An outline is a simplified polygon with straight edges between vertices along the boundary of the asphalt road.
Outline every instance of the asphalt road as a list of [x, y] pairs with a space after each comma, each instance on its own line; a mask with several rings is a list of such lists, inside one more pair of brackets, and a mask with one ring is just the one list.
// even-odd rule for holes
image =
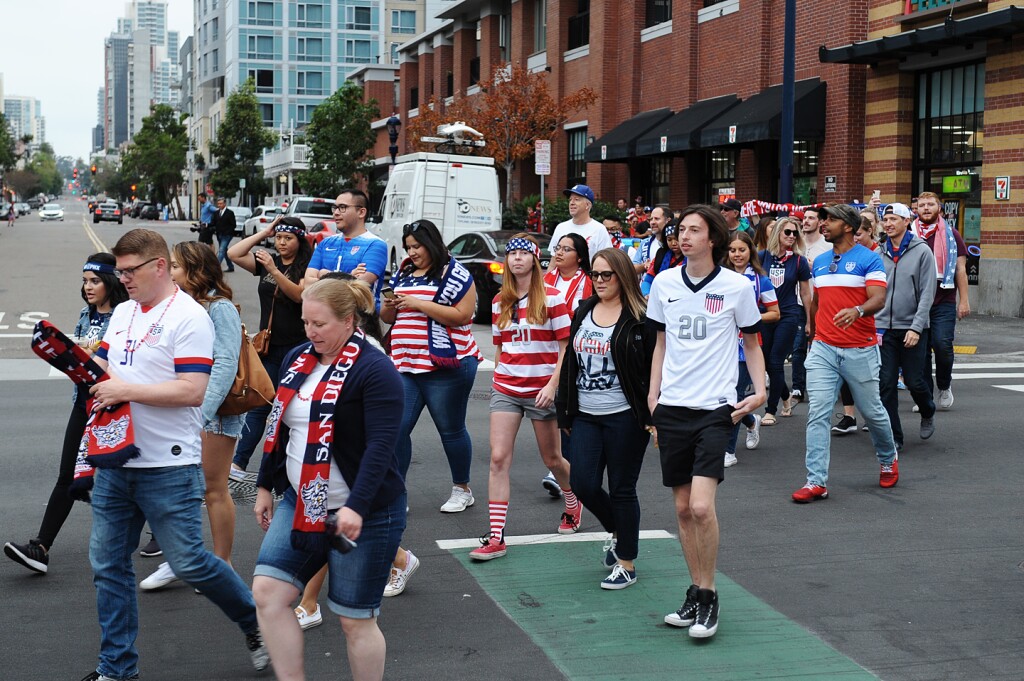
[[[438, 540], [472, 539], [486, 530], [487, 406], [490, 372], [479, 372], [467, 423], [475, 445], [473, 473], [477, 504], [461, 515], [439, 514], [450, 484], [438, 436], [426, 414], [414, 435], [414, 459], [409, 478], [411, 512], [405, 542], [423, 562], [404, 595], [384, 602], [381, 624], [388, 641], [387, 679], [650, 679], [674, 676], [731, 680], [869, 678], [902, 681], [961, 679], [1021, 679], [1024, 675], [1021, 529], [1024, 479], [1015, 420], [1024, 408], [1024, 373], [1019, 320], [980, 320], [963, 325], [979, 353], [958, 363], [954, 409], [938, 414], [936, 437], [922, 443], [906, 396], [902, 410], [908, 443], [897, 488], [882, 491], [866, 432], [834, 439], [829, 499], [803, 507], [789, 502], [789, 494], [803, 483], [804, 406], [765, 433], [759, 451], [744, 451], [720, 489], [722, 626], [714, 641], [701, 646], [659, 622], [678, 606], [688, 582], [674, 539], [642, 540], [638, 584], [623, 592], [601, 591], [598, 543], [510, 546], [508, 557], [482, 565], [466, 565], [464, 549], [439, 547]], [[0, 227], [0, 241], [9, 256], [0, 288], [0, 541], [25, 541], [34, 535], [54, 478], [71, 395], [67, 379], [47, 377], [47, 367], [27, 350], [30, 326], [41, 312], [61, 328], [73, 326], [82, 303], [78, 295], [81, 262], [98, 247], [88, 233], [107, 246], [134, 223], [83, 223], [84, 204], [73, 202], [63, 223], [39, 224], [35, 216], [21, 217], [14, 228]], [[95, 667], [98, 631], [88, 558], [89, 508], [77, 504], [52, 551], [50, 574], [39, 578], [0, 556], [0, 649], [9, 678], [30, 681], [78, 679]], [[142, 675], [145, 680], [273, 678], [250, 670], [240, 633], [205, 599], [182, 585], [140, 596]], [[561, 509], [538, 485], [543, 472], [530, 431], [522, 430], [513, 469], [508, 535], [552, 535]], [[332, 619], [305, 634], [308, 679], [350, 678], [339, 623]], [[650, 448], [639, 484], [644, 530], [676, 533], [670, 495], [660, 484], [657, 450]], [[262, 535], [244, 502], [239, 502], [234, 565], [248, 579]], [[230, 279], [249, 324], [257, 313], [254, 278], [238, 270]], [[185, 224], [146, 224], [175, 241], [192, 237]], [[135, 565], [140, 580], [160, 562], [139, 557]], [[601, 532], [593, 517], [584, 513], [583, 532]], [[488, 330], [479, 326], [478, 339], [489, 353]]]

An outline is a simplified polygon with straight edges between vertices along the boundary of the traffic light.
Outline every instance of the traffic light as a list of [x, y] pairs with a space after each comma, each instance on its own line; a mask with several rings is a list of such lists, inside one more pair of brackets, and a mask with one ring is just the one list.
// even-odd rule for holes
[[73, 178], [76, 179], [78, 178], [78, 171], [77, 167], [73, 169]]
[[136, 190], [136, 185], [134, 184], [132, 184], [130, 188], [133, 194]]
[[97, 171], [97, 167], [96, 164], [92, 164], [90, 168], [91, 172], [91, 173], [93, 176], [95, 175]]

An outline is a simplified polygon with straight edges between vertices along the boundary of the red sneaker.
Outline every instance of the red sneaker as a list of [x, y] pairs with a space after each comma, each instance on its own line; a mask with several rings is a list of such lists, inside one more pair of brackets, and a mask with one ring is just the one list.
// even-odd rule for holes
[[826, 487], [808, 483], [804, 486], [796, 491], [792, 495], [792, 501], [799, 503], [808, 503], [818, 499], [827, 499], [828, 493]]
[[499, 540], [489, 534], [480, 539], [482, 546], [470, 552], [470, 558], [479, 561], [485, 561], [506, 556], [506, 546], [503, 538]]
[[579, 529], [582, 515], [582, 504], [577, 504], [575, 512], [571, 513], [567, 511], [563, 512], [558, 530], [559, 534], [567, 535], [576, 533]]
[[895, 487], [898, 482], [899, 478], [898, 461], [894, 459], [891, 464], [882, 464], [881, 469], [879, 483], [880, 487], [885, 488]]

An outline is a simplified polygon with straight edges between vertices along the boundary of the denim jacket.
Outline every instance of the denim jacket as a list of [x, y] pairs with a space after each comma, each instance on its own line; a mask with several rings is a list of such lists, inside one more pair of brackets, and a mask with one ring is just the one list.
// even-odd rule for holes
[[226, 299], [217, 299], [205, 305], [214, 325], [213, 364], [207, 390], [201, 408], [204, 423], [208, 423], [217, 417], [217, 412], [231, 387], [237, 372], [241, 342], [241, 321], [238, 311], [233, 303]]
[[[90, 331], [91, 325], [91, 307], [87, 305], [81, 310], [79, 319], [75, 327], [73, 338], [76, 340], [85, 336]], [[100, 328], [98, 338], [100, 341], [104, 337], [111, 317], [111, 313], [106, 313], [102, 320], [102, 325]], [[75, 385], [73, 393], [73, 402], [78, 403], [79, 386]], [[85, 402], [84, 398], [81, 404], [84, 408]]]

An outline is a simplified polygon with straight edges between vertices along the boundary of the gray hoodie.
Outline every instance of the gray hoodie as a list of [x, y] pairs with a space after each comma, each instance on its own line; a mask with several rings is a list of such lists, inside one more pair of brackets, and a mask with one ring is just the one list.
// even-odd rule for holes
[[895, 262], [883, 246], [880, 250], [886, 273], [887, 287], [884, 308], [874, 316], [878, 329], [894, 330], [912, 330], [919, 334], [925, 329], [929, 328], [931, 308], [935, 294], [935, 263], [932, 251], [921, 238], [914, 236]]

